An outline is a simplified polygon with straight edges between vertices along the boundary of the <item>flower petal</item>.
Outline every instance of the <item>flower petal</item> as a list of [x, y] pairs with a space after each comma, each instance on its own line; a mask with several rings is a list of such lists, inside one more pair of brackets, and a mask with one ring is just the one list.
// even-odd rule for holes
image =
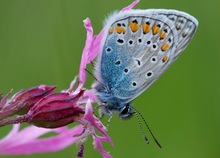
[[92, 138], [94, 139], [93, 144], [95, 148], [97, 148], [100, 153], [105, 157], [103, 158], [112, 158], [112, 156], [107, 152], [103, 149], [102, 145], [102, 141], [104, 141], [101, 136], [100, 138], [98, 135], [96, 135]]
[[131, 9], [137, 4], [138, 4], [140, 0], [134, 0], [134, 2], [128, 6], [122, 9], [121, 12], [127, 11]]
[[92, 101], [90, 102], [96, 102], [96, 100], [97, 102], [96, 97], [92, 89], [90, 90], [86, 90], [84, 93], [83, 99], [84, 98], [88, 98]]
[[99, 34], [94, 36], [90, 50], [89, 54], [87, 55], [89, 55], [89, 59], [88, 64], [92, 62], [90, 61], [93, 61], [101, 51], [102, 47], [103, 39], [105, 30], [103, 28]]
[[85, 112], [84, 119], [88, 121], [88, 122], [92, 124], [92, 126], [90, 127], [96, 127], [98, 130], [103, 136], [100, 136], [96, 134], [94, 128], [89, 129], [91, 130], [90, 131], [93, 136], [94, 141], [93, 142], [94, 147], [97, 148], [100, 153], [106, 158], [111, 158], [111, 155], [109, 154], [103, 149], [102, 144], [103, 140], [105, 142], [110, 142], [112, 145], [113, 147], [113, 143], [111, 139], [106, 132], [106, 128], [101, 122], [98, 118], [93, 115], [93, 110], [90, 99], [89, 99], [87, 103]]
[[[79, 75], [78, 73], [79, 79], [77, 88], [74, 93], [78, 93], [79, 89], [81, 89], [86, 81], [86, 65], [90, 62], [88, 62], [89, 60], [88, 55], [89, 57], [88, 53], [89, 53], [93, 38], [93, 30], [90, 19], [88, 18], [83, 21], [84, 23], [84, 27], [86, 28], [87, 32], [86, 42], [84, 48], [83, 53], [81, 59], [81, 61], [79, 71]], [[91, 60], [90, 61], [91, 63]]]
[[[79, 125], [71, 129], [69, 129], [65, 127], [54, 129], [45, 129], [32, 126], [27, 127], [19, 132], [17, 132], [17, 130], [19, 126], [15, 125], [12, 132], [6, 137], [2, 140], [0, 142], [0, 154], [3, 155], [15, 155], [24, 154], [41, 153], [52, 152], [56, 151], [61, 150], [74, 143], [80, 139], [85, 136], [82, 133], [83, 129], [83, 125]], [[58, 134], [58, 135], [47, 138], [38, 138], [41, 136], [50, 132], [54, 132]], [[72, 135], [78, 135], [76, 136], [72, 137], [74, 136]]]

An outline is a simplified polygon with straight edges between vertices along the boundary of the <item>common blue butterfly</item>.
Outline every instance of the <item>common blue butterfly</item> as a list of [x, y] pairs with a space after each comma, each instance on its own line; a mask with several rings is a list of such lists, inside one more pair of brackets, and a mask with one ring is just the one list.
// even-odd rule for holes
[[157, 80], [160, 76], [176, 59], [186, 47], [193, 36], [198, 26], [198, 22], [195, 18], [188, 14], [177, 10], [155, 9], [150, 9], [146, 10], [131, 10], [111, 16], [107, 21], [105, 35], [103, 39], [103, 46], [102, 51], [99, 55], [95, 69], [95, 76], [98, 80], [92, 85], [100, 105], [99, 107], [102, 115], [107, 114], [111, 115], [115, 112], [118, 112], [120, 118], [125, 119], [130, 118], [134, 113], [134, 109], [131, 105], [131, 102], [148, 88], [152, 84]]

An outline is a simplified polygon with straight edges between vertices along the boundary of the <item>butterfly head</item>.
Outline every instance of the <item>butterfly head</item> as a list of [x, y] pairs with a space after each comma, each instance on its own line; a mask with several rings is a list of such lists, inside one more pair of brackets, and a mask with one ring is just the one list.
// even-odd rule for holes
[[132, 107], [131, 104], [132, 103], [125, 103], [115, 104], [103, 102], [99, 107], [99, 110], [101, 117], [105, 115], [103, 114], [113, 115], [113, 113], [118, 113], [118, 116], [122, 119], [128, 119], [132, 117], [135, 112]]
[[112, 94], [111, 88], [107, 87], [109, 86], [103, 86], [105, 85], [98, 83], [100, 82], [97, 82], [93, 85], [93, 89], [96, 95], [97, 99], [99, 103], [99, 106], [98, 106], [101, 117], [105, 116], [104, 115], [104, 114], [113, 115], [113, 113], [118, 113], [118, 116], [122, 119], [128, 119], [132, 117], [135, 111], [134, 111], [132, 107], [131, 102], [126, 102], [126, 100], [123, 100], [116, 97]]

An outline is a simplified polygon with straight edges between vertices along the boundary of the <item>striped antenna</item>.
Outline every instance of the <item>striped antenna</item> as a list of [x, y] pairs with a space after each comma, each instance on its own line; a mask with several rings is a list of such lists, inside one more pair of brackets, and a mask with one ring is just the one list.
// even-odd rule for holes
[[161, 148], [162, 148], [162, 147], [158, 141], [153, 134], [153, 133], [147, 123], [142, 115], [138, 110], [133, 107], [132, 107], [134, 110], [138, 120], [138, 123], [140, 127], [141, 132], [144, 138], [148, 145], [149, 143], [149, 141], [144, 132], [141, 124], [140, 118], [141, 116], [141, 118], [144, 122], [145, 125], [148, 129], [156, 144]]

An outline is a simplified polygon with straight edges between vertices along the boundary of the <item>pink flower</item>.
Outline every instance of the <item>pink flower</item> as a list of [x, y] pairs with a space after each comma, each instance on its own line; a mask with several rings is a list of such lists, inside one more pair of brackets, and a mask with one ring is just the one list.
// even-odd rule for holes
[[[103, 156], [107, 158], [112, 158], [106, 151], [104, 151], [101, 144], [103, 141], [108, 142], [112, 142], [110, 138], [106, 133], [106, 129], [98, 119], [93, 114], [93, 109], [91, 105], [91, 101], [89, 99], [85, 107], [86, 107], [84, 116], [78, 120], [82, 124], [70, 129], [64, 127], [53, 129], [47, 129], [31, 126], [28, 127], [18, 132], [19, 125], [14, 125], [12, 130], [5, 138], [0, 141], [0, 155], [11, 155], [26, 154], [37, 153], [50, 152], [60, 150], [82, 139], [92, 134], [94, 141], [94, 147], [96, 147]], [[49, 132], [54, 132], [59, 135], [49, 138], [38, 138], [43, 135]], [[97, 135], [94, 128], [98, 129], [98, 130], [103, 136]], [[55, 142], [56, 146], [53, 146]]]
[[[49, 86], [40, 86], [31, 88], [18, 92], [10, 100], [8, 98], [11, 92], [4, 97], [0, 96], [0, 126], [11, 124], [15, 124], [9, 134], [4, 138], [0, 140], [0, 155], [11, 155], [26, 154], [50, 152], [58, 151], [74, 143], [80, 142], [81, 147], [77, 157], [82, 157], [84, 148], [83, 144], [85, 143], [87, 137], [91, 135], [93, 138], [93, 146], [106, 158], [111, 158], [112, 156], [105, 151], [102, 146], [102, 142], [109, 142], [113, 145], [111, 138], [107, 135], [105, 126], [101, 122], [93, 113], [92, 102], [96, 102], [96, 99], [92, 91], [83, 89], [84, 84], [86, 81], [86, 65], [92, 62], [102, 49], [102, 41], [106, 34], [107, 29], [103, 28], [101, 32], [97, 35], [93, 36], [93, 30], [90, 19], [88, 18], [84, 21], [84, 25], [87, 31], [87, 37], [81, 60], [78, 77], [78, 85], [74, 91], [73, 87], [76, 82], [75, 78], [69, 88], [58, 93], [52, 93], [55, 87]], [[23, 122], [27, 122], [34, 125], [27, 127], [20, 131], [17, 123], [21, 123]], [[121, 12], [122, 12], [132, 9], [140, 0], [135, 0], [132, 4], [122, 9]], [[58, 135], [47, 138], [39, 138], [43, 135], [50, 132], [54, 132]], [[71, 123], [76, 123], [80, 124], [70, 129], [64, 126]], [[11, 116], [15, 114], [23, 114], [19, 116], [11, 118]], [[96, 134], [95, 128], [100, 133]], [[56, 146], [54, 146], [54, 142], [56, 142]]]
[[[86, 92], [81, 89], [78, 94], [71, 93], [65, 92], [55, 93], [44, 96], [30, 108], [27, 114], [11, 118], [5, 118], [0, 121], [0, 126], [25, 122], [35, 125], [36, 127], [32, 126], [28, 127], [23, 130], [19, 132], [18, 131], [19, 126], [15, 125], [13, 130], [6, 137], [0, 141], [0, 154], [12, 155], [21, 154], [29, 154], [37, 152], [48, 152], [60, 150], [73, 143], [82, 141], [81, 147], [83, 144], [83, 138], [87, 137], [91, 134], [94, 140], [94, 145], [104, 157], [108, 158], [112, 157], [102, 148], [102, 141], [113, 143], [111, 139], [106, 133], [106, 128], [102, 124], [98, 118], [93, 115], [93, 109], [91, 103], [91, 99], [93, 99], [93, 96], [91, 96], [91, 90]], [[14, 106], [22, 100], [25, 105], [27, 103], [23, 100], [26, 100], [27, 102], [31, 101], [27, 99], [17, 97], [16, 101], [12, 99], [7, 101], [3, 100], [4, 103], [9, 103], [13, 100]], [[43, 134], [48, 132], [54, 132], [58, 134], [58, 135], [51, 138], [38, 138]], [[74, 122], [77, 122], [81, 124], [70, 129], [62, 127]], [[24, 91], [26, 96], [30, 96], [25, 93], [30, 90], [25, 90], [15, 95], [18, 96], [24, 96], [23, 93]], [[102, 136], [97, 135], [94, 128], [98, 130]], [[54, 146], [54, 142], [59, 145]], [[46, 129], [43, 128], [52, 128], [53, 129]], [[37, 88], [30, 88], [33, 89], [39, 89]], [[42, 128], [37, 128], [39, 127], [44, 127]]]
[[[0, 141], [0, 154], [3, 155], [15, 155], [26, 154], [39, 153], [52, 152], [56, 151], [61, 150], [82, 138], [84, 136], [79, 134], [83, 131], [83, 126], [79, 125], [71, 129], [66, 128], [68, 127], [64, 127], [53, 129], [46, 129], [33, 126], [26, 127], [26, 128], [20, 131], [19, 130], [20, 125], [16, 124], [18, 125], [13, 125], [13, 128], [9, 134], [4, 138]], [[46, 138], [38, 138], [41, 136], [49, 132], [53, 132], [58, 134], [57, 135], [52, 137]], [[73, 134], [77, 135], [78, 133], [80, 136], [73, 137]]]

